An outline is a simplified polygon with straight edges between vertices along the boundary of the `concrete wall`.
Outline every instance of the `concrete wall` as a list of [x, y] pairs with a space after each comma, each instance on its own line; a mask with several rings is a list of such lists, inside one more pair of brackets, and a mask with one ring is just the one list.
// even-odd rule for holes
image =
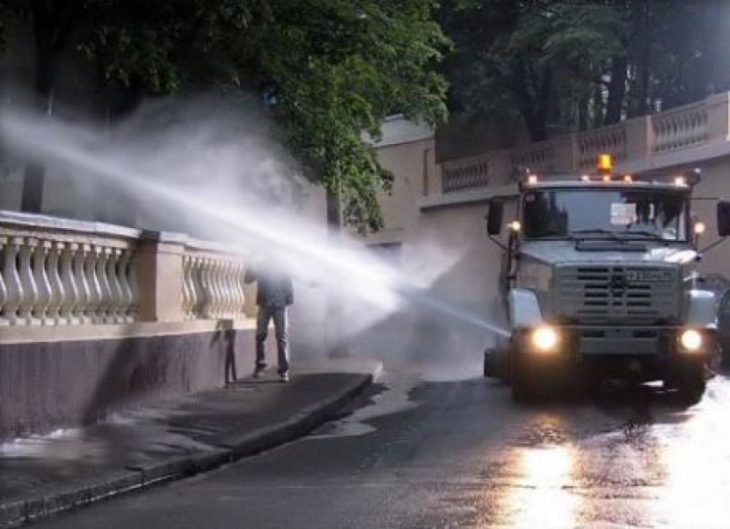
[[248, 374], [254, 365], [254, 332], [251, 325], [233, 328], [230, 324], [221, 324], [217, 330], [211, 322], [208, 330], [147, 336], [133, 336], [93, 340], [65, 340], [0, 344], [0, 437], [50, 431], [56, 428], [88, 424], [103, 418], [120, 407], [153, 397], [170, 397], [221, 386], [232, 376], [235, 367], [239, 376]]

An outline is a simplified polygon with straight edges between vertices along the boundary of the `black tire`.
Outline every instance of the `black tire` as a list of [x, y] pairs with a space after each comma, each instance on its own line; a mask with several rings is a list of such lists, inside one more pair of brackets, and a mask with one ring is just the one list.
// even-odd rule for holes
[[691, 406], [698, 403], [701, 399], [704, 393], [706, 388], [705, 367], [703, 362], [695, 362], [691, 364], [684, 366], [676, 376], [672, 384], [676, 389], [677, 401], [684, 406]]

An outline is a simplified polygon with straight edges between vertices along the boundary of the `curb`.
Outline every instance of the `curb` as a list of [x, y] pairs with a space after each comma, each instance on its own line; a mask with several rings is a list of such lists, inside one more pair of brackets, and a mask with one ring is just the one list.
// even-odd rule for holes
[[99, 481], [81, 485], [31, 499], [18, 500], [0, 504], [0, 529], [9, 529], [48, 518], [56, 514], [112, 498], [124, 494], [143, 490], [153, 486], [206, 472], [242, 458], [256, 454], [302, 437], [329, 420], [336, 418], [340, 409], [360, 394], [379, 378], [383, 364], [377, 364], [370, 373], [364, 374], [360, 380], [352, 384], [341, 393], [302, 410], [287, 420], [241, 437], [230, 444], [226, 444], [202, 454], [165, 460], [164, 462], [142, 467], [128, 467], [116, 473], [111, 477], [100, 478]]

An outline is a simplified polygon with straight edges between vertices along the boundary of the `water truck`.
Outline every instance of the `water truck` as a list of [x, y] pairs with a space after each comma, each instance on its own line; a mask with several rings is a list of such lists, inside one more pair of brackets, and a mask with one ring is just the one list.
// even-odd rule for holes
[[[599, 385], [608, 380], [623, 379], [639, 383], [657, 381], [688, 405], [699, 401], [719, 353], [716, 295], [703, 287], [703, 277], [695, 270], [703, 254], [724, 239], [700, 250], [699, 242], [707, 227], [691, 210], [691, 196], [700, 176], [698, 169], [669, 176], [612, 175], [610, 156], [600, 155], [597, 173], [589, 175], [536, 174], [526, 170], [517, 172], [518, 192], [515, 215], [508, 224], [508, 238], [500, 237], [507, 198], [490, 199], [487, 221], [488, 237], [503, 250], [498, 294], [509, 325], [509, 338], [497, 337], [494, 345], [484, 352], [484, 376], [498, 377], [510, 385], [515, 401], [533, 400], [569, 388]], [[717, 201], [717, 230], [720, 237], [730, 236], [730, 202]]]

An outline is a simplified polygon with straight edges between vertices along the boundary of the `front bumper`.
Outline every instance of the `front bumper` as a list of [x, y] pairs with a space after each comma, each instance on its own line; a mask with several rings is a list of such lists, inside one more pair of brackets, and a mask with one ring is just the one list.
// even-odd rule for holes
[[699, 351], [689, 352], [682, 350], [678, 338], [680, 334], [687, 327], [679, 326], [666, 327], [626, 326], [611, 327], [605, 326], [556, 326], [561, 336], [560, 346], [552, 353], [535, 352], [530, 343], [530, 329], [522, 329], [513, 336], [513, 352], [519, 357], [518, 361], [529, 369], [557, 373], [578, 370], [590, 366], [619, 375], [631, 372], [646, 380], [666, 377], [670, 373], [698, 363], [712, 364], [718, 349], [716, 332], [710, 329], [701, 330], [703, 337], [703, 346]]

